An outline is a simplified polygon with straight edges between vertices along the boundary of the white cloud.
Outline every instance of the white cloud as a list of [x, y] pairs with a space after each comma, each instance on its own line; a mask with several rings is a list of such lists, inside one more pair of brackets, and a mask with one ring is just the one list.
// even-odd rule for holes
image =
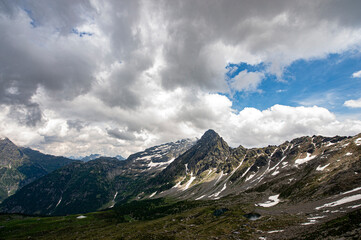
[[[261, 146], [279, 142], [296, 136], [314, 134], [354, 134], [361, 130], [359, 121], [344, 120], [339, 122], [327, 109], [315, 107], [297, 108], [278, 105], [263, 111], [252, 108], [246, 108], [237, 114], [232, 108], [232, 103], [227, 97], [214, 93], [234, 91], [257, 91], [266, 71], [274, 73], [281, 79], [285, 67], [299, 59], [321, 58], [331, 53], [338, 53], [352, 49], [360, 50], [361, 28], [360, 2], [354, 1], [340, 4], [336, 1], [314, 1], [306, 4], [295, 1], [220, 1], [216, 0], [202, 1], [121, 1], [75, 0], [62, 3], [41, 1], [0, 1], [0, 95], [0, 135], [6, 135], [20, 145], [29, 145], [49, 153], [63, 155], [86, 155], [92, 153], [127, 155], [153, 145], [186, 137], [200, 136], [207, 128], [214, 128], [233, 145]], [[234, 78], [229, 86], [225, 80], [226, 65], [240, 62], [251, 64], [265, 63], [267, 67], [264, 73], [243, 71]], [[72, 30], [91, 32], [92, 36], [73, 34]], [[349, 100], [347, 104], [356, 105], [358, 100]], [[227, 9], [227, 18], [225, 12], [220, 9]]]
[[241, 143], [247, 146], [265, 146], [269, 144], [279, 144], [286, 140], [291, 140], [296, 137], [307, 135], [312, 135], [316, 134], [328, 136], [339, 135], [353, 135], [361, 132], [361, 121], [351, 120], [340, 121], [336, 119], [335, 115], [324, 108], [315, 106], [313, 107], [294, 107], [279, 105], [275, 105], [268, 109], [261, 111], [254, 108], [246, 108], [237, 114], [232, 114], [230, 118], [230, 126], [227, 127], [228, 131], [224, 130], [224, 135], [228, 137], [230, 142], [234, 145]]
[[259, 84], [260, 84], [264, 77], [264, 73], [256, 72], [249, 72], [246, 70], [242, 71], [241, 71], [238, 75], [233, 78], [231, 84], [232, 88], [238, 91], [256, 91]]
[[344, 105], [351, 108], [361, 108], [361, 98], [360, 98], [356, 100], [348, 100], [344, 102]]
[[[227, 97], [217, 94], [210, 94], [199, 92], [188, 94], [181, 91], [177, 91], [172, 93], [161, 96], [148, 105], [147, 109], [127, 111], [101, 104], [85, 96], [60, 108], [56, 107], [57, 111], [44, 111], [46, 122], [43, 126], [36, 129], [20, 125], [9, 118], [6, 113], [7, 107], [3, 108], [0, 117], [0, 132], [21, 145], [29, 145], [46, 152], [58, 155], [86, 155], [92, 153], [98, 153], [110, 155], [120, 154], [127, 156], [132, 153], [154, 145], [187, 137], [199, 137], [209, 128], [216, 130], [231, 146], [236, 147], [241, 144], [247, 147], [258, 147], [281, 143], [299, 136], [319, 134], [328, 136], [339, 135], [353, 135], [361, 132], [361, 121], [355, 120], [338, 120], [334, 114], [322, 107], [295, 107], [276, 105], [263, 111], [253, 108], [246, 108], [239, 112], [235, 112], [231, 107], [232, 103]], [[77, 110], [78, 122], [89, 121], [79, 127], [74, 127], [74, 123], [69, 124], [68, 117], [74, 115]], [[45, 100], [49, 104], [54, 104]]]
[[354, 72], [352, 75], [353, 78], [361, 78], [361, 69], [360, 71]]

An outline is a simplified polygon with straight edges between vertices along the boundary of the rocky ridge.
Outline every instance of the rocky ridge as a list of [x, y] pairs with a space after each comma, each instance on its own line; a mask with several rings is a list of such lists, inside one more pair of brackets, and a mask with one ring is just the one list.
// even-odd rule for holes
[[[201, 201], [209, 200], [234, 199], [261, 209], [278, 209], [282, 212], [303, 208], [316, 217], [321, 217], [319, 211], [343, 211], [339, 207], [348, 209], [361, 203], [361, 158], [361, 134], [353, 137], [329, 137], [315, 136], [298, 138], [280, 145], [248, 149], [241, 146], [232, 149], [214, 130], [209, 130], [194, 144], [184, 144], [176, 151], [169, 151], [171, 144], [157, 146], [133, 155], [124, 161], [114, 161], [110, 159], [101, 159], [78, 165], [74, 164], [56, 171], [49, 175], [26, 186], [13, 196], [7, 199], [1, 206], [3, 212], [16, 212], [32, 214], [37, 213], [52, 215], [86, 212], [112, 207], [134, 199], [140, 200], [149, 199], [166, 198]], [[22, 200], [26, 195], [35, 201], [46, 195], [44, 205], [30, 206]], [[79, 197], [85, 207], [89, 202], [97, 203], [88, 208], [78, 209], [67, 207], [79, 204]], [[68, 192], [58, 205], [60, 197], [52, 193], [57, 188], [62, 192]], [[68, 179], [67, 182], [53, 187], [47, 187], [60, 180], [53, 180], [58, 179]], [[92, 183], [95, 178], [99, 186]], [[33, 192], [39, 192], [37, 197]], [[89, 187], [91, 183], [91, 194]]]

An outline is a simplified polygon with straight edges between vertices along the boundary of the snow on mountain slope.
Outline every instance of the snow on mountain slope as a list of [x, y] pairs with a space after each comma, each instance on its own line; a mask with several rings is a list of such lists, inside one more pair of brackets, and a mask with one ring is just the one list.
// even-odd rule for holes
[[140, 168], [144, 171], [160, 171], [166, 168], [170, 164], [181, 154], [190, 148], [196, 141], [196, 139], [183, 139], [178, 141], [174, 142], [167, 143], [152, 147], [140, 152], [133, 154], [128, 157], [127, 161], [130, 162], [133, 168]]

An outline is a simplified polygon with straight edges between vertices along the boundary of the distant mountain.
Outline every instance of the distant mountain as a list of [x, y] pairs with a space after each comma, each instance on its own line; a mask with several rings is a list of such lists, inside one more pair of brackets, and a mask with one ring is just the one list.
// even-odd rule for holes
[[5, 212], [17, 212], [31, 214], [37, 213], [51, 215], [87, 212], [105, 208], [131, 200], [151, 199], [165, 197], [174, 199], [207, 200], [215, 200], [229, 196], [240, 198], [253, 206], [270, 207], [284, 201], [292, 206], [306, 203], [312, 205], [332, 204], [330, 198], [336, 201], [345, 197], [352, 199], [352, 194], [361, 193], [361, 134], [354, 137], [326, 137], [318, 136], [297, 138], [281, 145], [247, 149], [241, 146], [232, 149], [214, 130], [209, 130], [195, 143], [189, 139], [153, 147], [132, 155], [125, 161], [104, 158], [81, 164], [77, 163], [58, 170], [24, 187], [0, 205], [1, 210]]
[[[94, 160], [101, 157], [107, 157], [100, 154], [91, 154], [89, 155], [84, 157], [78, 156], [71, 156], [68, 158], [75, 160], [79, 160], [84, 162], [88, 162], [89, 161]], [[113, 157], [119, 160], [125, 160], [125, 158], [120, 155], [115, 155], [117, 156]]]
[[117, 158], [119, 160], [125, 160], [125, 158], [124, 157], [120, 155], [116, 155], [115, 158]]
[[98, 158], [103, 156], [100, 154], [92, 154], [90, 155], [89, 155], [80, 159], [81, 161], [86, 162], [97, 159]]
[[132, 155], [126, 160], [120, 161], [116, 158], [108, 158], [102, 157], [92, 161], [72, 164], [57, 170], [50, 174], [26, 186], [14, 195], [6, 199], [3, 206], [5, 211], [33, 214], [56, 215], [94, 211], [114, 205], [116, 200], [120, 201], [124, 201], [134, 196], [143, 190], [148, 179], [169, 165], [171, 161], [190, 148], [195, 143], [191, 140], [187, 139], [174, 142], [168, 143], [153, 147]]
[[66, 158], [43, 154], [37, 151], [27, 148], [22, 148], [15, 145], [12, 141], [6, 138], [0, 140], [0, 202], [9, 196], [15, 193], [18, 189], [35, 180], [49, 173], [74, 161]]

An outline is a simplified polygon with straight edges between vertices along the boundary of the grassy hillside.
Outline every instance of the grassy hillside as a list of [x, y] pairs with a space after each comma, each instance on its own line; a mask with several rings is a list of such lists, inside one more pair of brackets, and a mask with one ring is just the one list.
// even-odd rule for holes
[[[265, 212], [245, 203], [238, 202], [231, 198], [220, 201], [189, 201], [175, 202], [170, 199], [161, 199], [133, 202], [116, 207], [112, 210], [84, 214], [85, 218], [79, 218], [80, 215], [75, 215], [56, 217], [49, 217], [14, 215], [0, 215], [0, 239], [257, 239], [262, 236], [267, 236], [267, 239], [322, 239], [326, 236], [357, 236], [360, 230], [361, 217], [361, 210], [352, 212], [344, 216], [324, 223], [315, 227], [310, 226], [278, 235], [272, 231], [282, 229], [293, 228], [303, 220], [303, 216], [296, 214], [279, 214], [271, 211]], [[245, 217], [246, 213], [259, 210], [262, 214], [261, 218], [255, 221], [250, 220]]]

